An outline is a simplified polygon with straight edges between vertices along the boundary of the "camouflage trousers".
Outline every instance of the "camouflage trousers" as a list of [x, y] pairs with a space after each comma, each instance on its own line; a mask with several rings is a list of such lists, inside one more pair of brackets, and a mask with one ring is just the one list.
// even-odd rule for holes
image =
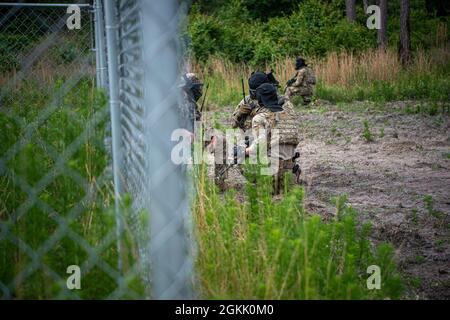
[[304, 87], [295, 87], [291, 86], [286, 88], [285, 93], [286, 97], [290, 98], [293, 96], [301, 96], [303, 99], [303, 103], [306, 104], [310, 103], [313, 95], [313, 91], [312, 87], [308, 86]]
[[[212, 144], [207, 147], [208, 152], [207, 153], [208, 163], [210, 164], [208, 167], [208, 175], [209, 179], [215, 183], [221, 191], [224, 191], [226, 188], [225, 182], [228, 177], [228, 172], [232, 164], [230, 163], [231, 159], [228, 159], [227, 151], [226, 138], [222, 135], [214, 135], [216, 145], [220, 145], [223, 146], [222, 153], [218, 152], [216, 153], [215, 147]], [[220, 158], [222, 159], [215, 159]]]
[[295, 163], [293, 159], [285, 160], [279, 158], [279, 161], [278, 172], [274, 175], [273, 180], [273, 193], [276, 195], [283, 193], [284, 193], [285, 187], [289, 187], [288, 186], [291, 180], [291, 176]]

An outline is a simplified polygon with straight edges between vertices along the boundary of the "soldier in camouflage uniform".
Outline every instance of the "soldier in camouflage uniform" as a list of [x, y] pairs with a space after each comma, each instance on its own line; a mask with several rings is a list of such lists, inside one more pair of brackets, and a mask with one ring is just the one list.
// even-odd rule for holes
[[262, 72], [254, 72], [251, 76], [248, 81], [250, 94], [245, 96], [240, 102], [236, 108], [232, 115], [233, 124], [233, 128], [240, 128], [245, 132], [251, 129], [251, 115], [252, 111], [258, 106], [258, 102], [256, 96], [256, 88], [265, 83], [269, 83], [269, 80], [266, 74]]
[[[193, 140], [194, 138], [195, 121], [202, 121], [202, 114], [197, 102], [203, 94], [203, 84], [194, 73], [188, 73], [182, 76], [182, 89], [184, 97], [184, 104], [180, 106], [182, 110], [180, 110], [183, 128], [187, 129], [192, 135]], [[215, 180], [220, 189], [224, 189], [224, 180], [225, 176], [218, 178], [217, 171], [223, 171], [223, 167], [227, 164], [217, 164], [215, 160], [216, 156], [220, 157], [225, 156], [225, 152], [223, 155], [219, 154], [215, 154], [216, 145], [224, 145], [224, 135], [211, 128], [205, 128], [204, 133], [207, 138], [203, 143], [203, 152], [206, 148], [206, 153], [207, 161], [211, 164], [208, 168], [208, 177]], [[227, 150], [224, 147], [224, 152]]]
[[[265, 83], [270, 83], [278, 87], [279, 82], [275, 78], [272, 70], [268, 74], [259, 71], [253, 72], [248, 81], [250, 94], [245, 96], [240, 102], [234, 111], [232, 115], [233, 128], [240, 128], [245, 132], [251, 129], [251, 119], [255, 114], [251, 112], [258, 106], [258, 102], [256, 96], [256, 89], [261, 85]], [[283, 104], [286, 99], [284, 96], [278, 96], [280, 104]]]
[[180, 105], [180, 113], [182, 121], [182, 127], [186, 129], [193, 134], [194, 131], [194, 125], [195, 121], [200, 121], [201, 117], [201, 113], [198, 107], [197, 103], [200, 98], [203, 94], [203, 83], [199, 79], [194, 73], [187, 73], [182, 76], [182, 84], [181, 88], [183, 93], [184, 103]]
[[272, 159], [278, 156], [278, 169], [274, 176], [273, 187], [274, 194], [280, 194], [284, 189], [285, 173], [292, 172], [298, 177], [300, 173], [300, 168], [298, 162], [299, 155], [296, 148], [299, 141], [297, 128], [292, 106], [289, 100], [285, 101], [283, 105], [280, 105], [275, 86], [271, 84], [266, 83], [259, 86], [256, 90], [256, 95], [258, 102], [258, 106], [254, 111], [255, 115], [252, 119], [252, 126], [253, 134], [255, 138], [251, 144], [245, 151], [246, 155], [256, 151], [257, 146], [262, 142], [266, 143], [269, 149], [271, 144], [272, 133], [276, 133], [273, 129], [278, 129], [278, 152], [275, 150], [268, 150], [268, 154]]
[[[180, 105], [181, 122], [182, 127], [190, 132], [193, 140], [195, 138], [194, 134], [195, 126], [195, 122], [202, 121], [202, 115], [197, 103], [200, 98], [203, 94], [203, 84], [199, 79], [195, 73], [187, 73], [182, 76], [182, 83], [181, 87], [183, 93], [184, 103]], [[210, 137], [210, 141], [204, 141], [202, 145], [206, 152], [207, 161], [212, 164], [208, 169], [207, 173], [209, 178], [214, 179], [218, 185], [222, 190], [224, 187], [224, 179], [217, 179], [217, 171], [221, 170], [226, 164], [215, 164], [215, 145], [219, 145], [223, 144], [224, 140], [223, 134], [220, 133], [211, 128], [207, 128], [205, 131], [205, 136]]]
[[[270, 82], [270, 80], [264, 72], [257, 72], [252, 73], [248, 81], [249, 87], [249, 95], [246, 95], [240, 102], [235, 109], [232, 115], [232, 128], [240, 128], [245, 137], [246, 141], [249, 141], [249, 134], [251, 127], [251, 119], [253, 115], [252, 111], [258, 107], [255, 90], [261, 84]], [[216, 185], [218, 185], [220, 189], [224, 189], [225, 181], [228, 176], [228, 170], [235, 164], [226, 163], [221, 164], [215, 164], [215, 179]], [[226, 161], [226, 151], [227, 149], [225, 136], [218, 134], [214, 142], [213, 153], [219, 144], [223, 149], [223, 157], [225, 163]], [[238, 170], [242, 172], [241, 166], [238, 166]]]
[[308, 105], [311, 101], [313, 94], [313, 87], [316, 83], [316, 79], [313, 70], [310, 68], [308, 66], [303, 58], [297, 58], [296, 63], [296, 69], [297, 71], [294, 77], [287, 82], [285, 92], [286, 97], [290, 99], [293, 95], [300, 95], [303, 99], [303, 104]]

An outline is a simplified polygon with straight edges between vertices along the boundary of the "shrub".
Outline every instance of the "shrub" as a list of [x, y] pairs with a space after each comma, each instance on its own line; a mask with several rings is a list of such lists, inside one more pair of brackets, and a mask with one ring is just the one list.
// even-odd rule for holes
[[[344, 16], [345, 2], [338, 0], [272, 1], [236, 0], [228, 2], [220, 1], [213, 3], [207, 0], [202, 0], [193, 5], [189, 17], [190, 23], [188, 27], [192, 43], [190, 47], [192, 53], [198, 60], [205, 61], [211, 55], [219, 55], [235, 62], [246, 62], [256, 66], [268, 63], [272, 63], [281, 57], [301, 55], [325, 57], [328, 53], [343, 50], [356, 53], [377, 46], [377, 32], [366, 27], [367, 16], [363, 10], [362, 2], [357, 4], [357, 21], [350, 24]], [[437, 17], [432, 13], [425, 10], [424, 0], [411, 1], [411, 40], [413, 51], [422, 48], [428, 49], [436, 46], [443, 47], [449, 43], [447, 31], [450, 24], [449, 17]], [[391, 1], [389, 6], [388, 40], [395, 48], [399, 38], [399, 1]]]

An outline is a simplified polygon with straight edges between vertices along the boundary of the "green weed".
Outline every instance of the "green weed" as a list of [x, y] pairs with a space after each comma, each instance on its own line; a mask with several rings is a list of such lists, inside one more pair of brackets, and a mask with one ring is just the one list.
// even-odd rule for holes
[[443, 217], [442, 213], [434, 208], [434, 201], [431, 195], [425, 195], [423, 198], [423, 199], [425, 206], [426, 209], [429, 215], [439, 219]]
[[362, 137], [364, 138], [366, 142], [373, 142], [374, 140], [373, 134], [371, 133], [368, 120], [364, 120], [363, 122], [363, 126]]

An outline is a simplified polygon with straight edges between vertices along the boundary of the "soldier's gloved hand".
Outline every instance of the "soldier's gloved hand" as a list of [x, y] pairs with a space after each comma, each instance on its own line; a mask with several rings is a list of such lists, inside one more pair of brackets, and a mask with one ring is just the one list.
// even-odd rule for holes
[[291, 79], [289, 80], [288, 80], [286, 84], [287, 86], [291, 86], [295, 81], [295, 79]]
[[240, 111], [241, 116], [243, 115], [247, 115], [251, 113], [252, 109], [252, 105], [248, 104], [245, 104], [241, 105], [239, 112]]
[[245, 158], [245, 147], [243, 146], [236, 146], [236, 144], [233, 148], [233, 159], [234, 159], [233, 163], [235, 164], [242, 163]]

